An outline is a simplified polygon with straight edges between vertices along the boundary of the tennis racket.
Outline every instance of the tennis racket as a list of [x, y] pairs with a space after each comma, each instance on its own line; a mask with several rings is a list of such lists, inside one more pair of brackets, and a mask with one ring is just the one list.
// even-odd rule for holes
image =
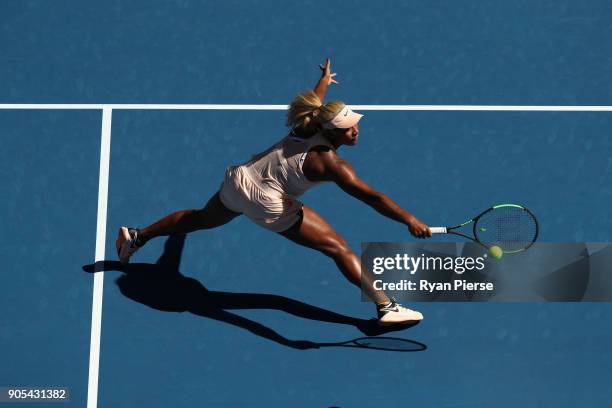
[[[461, 224], [448, 227], [430, 227], [432, 234], [452, 234], [462, 236], [480, 244], [485, 247], [499, 246], [505, 254], [517, 253], [528, 249], [537, 239], [539, 232], [538, 222], [533, 213], [523, 206], [515, 204], [500, 204], [487, 209], [475, 217], [468, 220]], [[472, 224], [472, 236], [456, 230]]]

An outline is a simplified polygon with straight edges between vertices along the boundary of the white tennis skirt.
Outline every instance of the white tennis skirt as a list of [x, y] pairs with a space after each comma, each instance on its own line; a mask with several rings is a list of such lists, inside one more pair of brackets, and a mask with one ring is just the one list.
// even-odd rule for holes
[[300, 220], [303, 203], [293, 197], [282, 194], [261, 182], [255, 181], [250, 177], [247, 170], [241, 166], [231, 166], [226, 169], [225, 177], [220, 189], [220, 200], [229, 210], [243, 214], [256, 224], [275, 232], [283, 232]]

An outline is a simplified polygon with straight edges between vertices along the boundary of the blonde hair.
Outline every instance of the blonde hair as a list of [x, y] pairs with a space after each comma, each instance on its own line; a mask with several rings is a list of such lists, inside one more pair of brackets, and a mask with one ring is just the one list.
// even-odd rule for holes
[[298, 94], [291, 103], [287, 115], [287, 126], [292, 128], [300, 125], [305, 129], [312, 129], [326, 122], [331, 120], [345, 107], [345, 103], [341, 101], [332, 101], [326, 104], [322, 104], [321, 100], [311, 89]]

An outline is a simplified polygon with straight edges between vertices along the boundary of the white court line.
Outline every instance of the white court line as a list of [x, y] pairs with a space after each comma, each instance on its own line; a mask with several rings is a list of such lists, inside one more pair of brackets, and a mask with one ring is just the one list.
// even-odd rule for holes
[[[244, 104], [0, 104], [0, 109], [72, 109], [76, 110], [97, 109], [130, 110], [286, 110], [288, 105]], [[612, 106], [597, 105], [484, 105], [351, 105], [355, 110], [402, 111], [568, 111], [572, 112], [580, 111], [591, 112], [612, 111]]]
[[[108, 185], [110, 152], [111, 131], [112, 109], [104, 108], [102, 115], [102, 125], [100, 155], [99, 184], [97, 219], [96, 244], [95, 249], [95, 262], [102, 262], [105, 257], [105, 249], [107, 214]], [[87, 404], [87, 408], [96, 408], [97, 406], [101, 328], [104, 271], [94, 273], [91, 334], [90, 341], [89, 372]]]

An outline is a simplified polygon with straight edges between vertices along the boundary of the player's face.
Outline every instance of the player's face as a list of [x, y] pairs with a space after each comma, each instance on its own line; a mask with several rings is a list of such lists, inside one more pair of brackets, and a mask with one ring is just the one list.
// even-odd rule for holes
[[352, 146], [357, 144], [358, 137], [359, 133], [359, 125], [356, 123], [353, 127], [345, 129], [335, 129], [336, 138], [337, 138], [338, 145], [347, 145]]

